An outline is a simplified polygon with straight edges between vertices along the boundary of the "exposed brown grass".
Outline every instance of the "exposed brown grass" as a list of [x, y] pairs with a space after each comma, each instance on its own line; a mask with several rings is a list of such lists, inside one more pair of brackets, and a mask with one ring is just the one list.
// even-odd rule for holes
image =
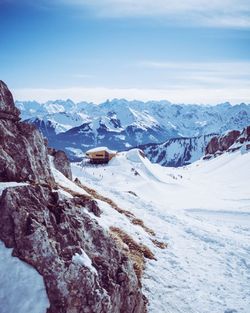
[[114, 209], [121, 214], [122, 214], [128, 217], [128, 218], [134, 225], [138, 225], [142, 227], [147, 233], [153, 236], [155, 235], [155, 232], [144, 224], [144, 222], [140, 219], [136, 218], [136, 216], [132, 213], [119, 207], [114, 201], [107, 197], [100, 195], [97, 191], [82, 184], [79, 179], [76, 178], [75, 181], [76, 184], [83, 189], [88, 193], [94, 197], [96, 199], [103, 201], [107, 203]]
[[156, 259], [154, 255], [148, 247], [142, 244], [137, 243], [134, 239], [125, 232], [119, 228], [115, 227], [110, 227], [110, 232], [112, 236], [117, 243], [119, 245], [132, 261], [134, 269], [139, 281], [141, 279], [145, 265], [145, 258], [157, 260]]
[[131, 221], [134, 225], [138, 225], [142, 227], [147, 233], [153, 236], [155, 236], [155, 232], [150, 228], [145, 225], [143, 221], [143, 220], [137, 218], [133, 218]]
[[151, 238], [150, 239], [156, 247], [160, 248], [161, 249], [166, 249], [168, 245], [167, 243], [161, 242], [155, 239]]
[[[97, 192], [97, 191], [82, 184], [79, 179], [76, 178], [75, 181], [76, 185], [77, 185], [88, 193], [89, 195], [90, 196], [79, 193], [71, 190], [71, 189], [62, 186], [58, 186], [62, 189], [70, 194], [74, 197], [77, 197], [81, 199], [86, 201], [96, 199], [100, 200], [107, 203], [114, 209], [121, 214], [125, 215], [131, 222], [132, 224], [137, 225], [143, 228], [145, 232], [146, 232], [151, 236], [155, 236], [155, 231], [145, 225], [142, 219], [136, 218], [136, 216], [132, 213], [119, 207], [114, 201], [107, 197], [103, 196]], [[161, 249], [163, 249], [167, 248], [167, 244], [159, 241], [153, 238], [150, 238], [153, 244], [157, 247]], [[147, 254], [147, 249], [145, 249], [145, 254]], [[139, 264], [139, 262], [135, 262], [135, 264]], [[139, 265], [135, 265], [136, 268]], [[142, 248], [142, 244], [140, 247]], [[148, 255], [150, 256], [150, 252]], [[139, 267], [138, 270], [140, 272]], [[122, 238], [125, 239], [125, 237]]]

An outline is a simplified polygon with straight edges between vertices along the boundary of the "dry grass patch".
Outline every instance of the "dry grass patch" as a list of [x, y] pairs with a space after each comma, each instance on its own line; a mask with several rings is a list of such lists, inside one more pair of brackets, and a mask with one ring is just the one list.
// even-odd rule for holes
[[168, 245], [167, 243], [161, 242], [155, 239], [151, 238], [150, 238], [154, 245], [159, 248], [162, 249], [166, 249]]
[[156, 259], [154, 255], [148, 247], [142, 244], [137, 243], [132, 237], [125, 232], [119, 228], [115, 227], [110, 227], [110, 232], [112, 236], [117, 243], [119, 245], [132, 261], [134, 269], [139, 281], [140, 281], [141, 278], [145, 267], [145, 258], [157, 260]]
[[138, 225], [142, 227], [147, 233], [153, 236], [155, 236], [155, 232], [150, 228], [145, 225], [143, 221], [143, 220], [137, 218], [133, 218], [131, 221], [134, 225]]
[[125, 215], [134, 225], [138, 225], [142, 227], [147, 233], [153, 236], [155, 235], [155, 232], [151, 229], [149, 227], [145, 226], [143, 221], [140, 219], [136, 218], [134, 214], [129, 211], [123, 209], [118, 206], [114, 201], [107, 197], [100, 195], [97, 191], [82, 184], [78, 178], [76, 178], [75, 181], [76, 184], [92, 196], [96, 199], [103, 201], [107, 203], [114, 209], [121, 214]]
[[[75, 182], [78, 186], [84, 190], [94, 198], [103, 201], [107, 203], [114, 209], [121, 214], [125, 215], [131, 222], [132, 224], [137, 225], [138, 225], [143, 228], [145, 232], [146, 232], [151, 236], [155, 236], [155, 231], [150, 228], [146, 226], [142, 220], [138, 218], [132, 213], [119, 207], [114, 201], [107, 197], [103, 196], [97, 192], [97, 191], [82, 184], [78, 178], [77, 179], [76, 177]], [[167, 248], [167, 244], [152, 238], [150, 238], [154, 245], [159, 248], [163, 249]]]

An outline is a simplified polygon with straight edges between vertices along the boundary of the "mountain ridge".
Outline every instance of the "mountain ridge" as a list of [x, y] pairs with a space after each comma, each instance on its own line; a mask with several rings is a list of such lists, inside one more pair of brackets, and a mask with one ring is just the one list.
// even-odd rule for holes
[[62, 101], [49, 101], [43, 104], [36, 102], [16, 102], [17, 107], [21, 110], [22, 119], [36, 126], [48, 140], [50, 145], [58, 149], [64, 150], [70, 158], [72, 160], [80, 159], [85, 151], [96, 146], [107, 146], [111, 149], [118, 150], [126, 150], [133, 147], [148, 144], [159, 144], [173, 138], [193, 137], [197, 137], [210, 134], [221, 134], [228, 130], [235, 129], [240, 130], [250, 124], [250, 105], [242, 103], [237, 105], [232, 105], [227, 102], [213, 106], [211, 105], [199, 105], [189, 104], [182, 105], [173, 104], [167, 101], [150, 101], [146, 102], [138, 101], [128, 101], [124, 99], [113, 99], [115, 100], [105, 102], [98, 105], [91, 103], [84, 102], [76, 103], [70, 100]]

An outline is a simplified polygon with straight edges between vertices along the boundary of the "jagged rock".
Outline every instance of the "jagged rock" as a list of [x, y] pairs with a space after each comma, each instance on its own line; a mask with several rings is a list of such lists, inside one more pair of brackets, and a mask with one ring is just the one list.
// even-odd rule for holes
[[237, 130], [233, 130], [223, 135], [213, 137], [207, 146], [205, 150], [205, 155], [204, 159], [209, 159], [214, 156], [217, 156], [225, 152], [235, 151], [240, 149], [244, 143], [246, 143], [250, 141], [250, 126], [249, 126], [245, 128], [241, 132]]
[[[27, 186], [5, 189], [0, 199], [0, 239], [4, 241], [7, 247], [14, 247], [13, 254], [37, 269], [44, 279], [50, 303], [47, 313], [146, 313], [146, 302], [142, 294], [132, 265], [128, 258], [119, 249], [110, 235], [99, 226], [97, 222], [84, 212], [84, 208], [76, 208], [72, 199], [62, 200], [58, 193], [53, 191], [47, 187], [35, 186]], [[86, 256], [91, 260], [92, 266], [87, 265]]]
[[13, 97], [7, 86], [4, 82], [0, 80], [0, 118], [11, 119], [9, 120], [18, 121], [19, 119], [20, 111], [16, 108], [14, 102]]
[[1, 80], [0, 83], [0, 145], [0, 181], [30, 181], [45, 184], [54, 184], [54, 179], [51, 173], [47, 153], [47, 147], [45, 146], [43, 137], [34, 126], [19, 121], [19, 111], [15, 108], [12, 95], [5, 84]]
[[222, 152], [222, 151], [226, 151], [236, 140], [236, 139], [240, 136], [241, 132], [237, 130], [233, 130], [224, 135], [220, 136], [213, 137], [207, 146], [205, 150], [205, 154], [214, 154], [219, 151]]
[[68, 158], [65, 152], [61, 150], [56, 150], [52, 148], [49, 148], [48, 150], [50, 155], [53, 156], [53, 161], [55, 168], [63, 174], [69, 179], [72, 180], [72, 173], [70, 163]]
[[246, 126], [248, 127], [244, 128], [240, 136], [236, 141], [237, 142], [241, 143], [242, 145], [245, 141], [246, 142], [250, 141], [250, 126]]

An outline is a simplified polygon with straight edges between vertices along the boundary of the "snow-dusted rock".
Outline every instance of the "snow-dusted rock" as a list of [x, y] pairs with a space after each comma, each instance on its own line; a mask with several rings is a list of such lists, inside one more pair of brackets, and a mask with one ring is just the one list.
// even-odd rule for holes
[[243, 145], [245, 146], [246, 150], [250, 149], [250, 126], [245, 127], [242, 131], [235, 130], [229, 131], [226, 133], [220, 136], [214, 136], [208, 144], [205, 150], [205, 159], [208, 159], [214, 156], [220, 155], [225, 152], [235, 151], [240, 149]]
[[[35, 267], [44, 279], [50, 303], [49, 313], [70, 313], [74, 312], [89, 313], [115, 313], [119, 312], [130, 313], [141, 313], [146, 312], [145, 301], [132, 265], [128, 257], [119, 250], [111, 236], [99, 226], [97, 222], [93, 219], [80, 208], [75, 205], [74, 199], [62, 200], [58, 194], [45, 187], [37, 186], [22, 186], [24, 187], [9, 188], [4, 191], [0, 200], [0, 238], [9, 247], [14, 248], [13, 253], [21, 259]], [[121, 282], [118, 278], [121, 272], [125, 279]]]
[[52, 148], [49, 148], [48, 150], [49, 154], [53, 157], [53, 161], [55, 168], [59, 171], [66, 177], [71, 180], [72, 180], [72, 174], [69, 160], [67, 156], [64, 151], [60, 150], [59, 151]]
[[[43, 276], [50, 305], [47, 313], [140, 313], [146, 312], [146, 302], [141, 290], [140, 284], [134, 270], [132, 263], [108, 232], [103, 229], [93, 217], [94, 215], [100, 217], [101, 213], [98, 203], [83, 190], [67, 178], [72, 178], [69, 164], [64, 152], [56, 151], [52, 153], [55, 161], [49, 159], [47, 147], [42, 136], [31, 124], [19, 123], [11, 94], [8, 90], [6, 85], [0, 82], [1, 108], [6, 114], [0, 116], [0, 182], [7, 182], [12, 181], [12, 183], [2, 183], [0, 187], [0, 240], [4, 242], [6, 247], [13, 248], [13, 255], [32, 266]], [[1, 301], [1, 312], [10, 312], [5, 303]], [[62, 190], [56, 191], [51, 188], [57, 188], [61, 181]], [[124, 279], [122, 283], [119, 278], [122, 273]], [[18, 289], [16, 299], [21, 298]], [[22, 186], [15, 182], [25, 182]], [[1, 288], [8, 288], [5, 283]], [[59, 109], [53, 105], [53, 110]], [[67, 187], [72, 194], [67, 193]], [[28, 303], [24, 297], [23, 303]], [[32, 299], [31, 304], [37, 301]]]
[[0, 115], [0, 181], [29, 181], [47, 184], [53, 184], [54, 180], [51, 173], [47, 153], [47, 148], [45, 145], [43, 137], [34, 126], [26, 123], [19, 122], [18, 119], [19, 111], [15, 108], [12, 96], [6, 85], [0, 81], [0, 94], [1, 112], [6, 115]]
[[4, 82], [0, 80], [0, 118], [7, 118], [14, 121], [18, 121], [19, 119], [20, 112], [15, 106], [14, 101], [12, 95], [7, 86]]

